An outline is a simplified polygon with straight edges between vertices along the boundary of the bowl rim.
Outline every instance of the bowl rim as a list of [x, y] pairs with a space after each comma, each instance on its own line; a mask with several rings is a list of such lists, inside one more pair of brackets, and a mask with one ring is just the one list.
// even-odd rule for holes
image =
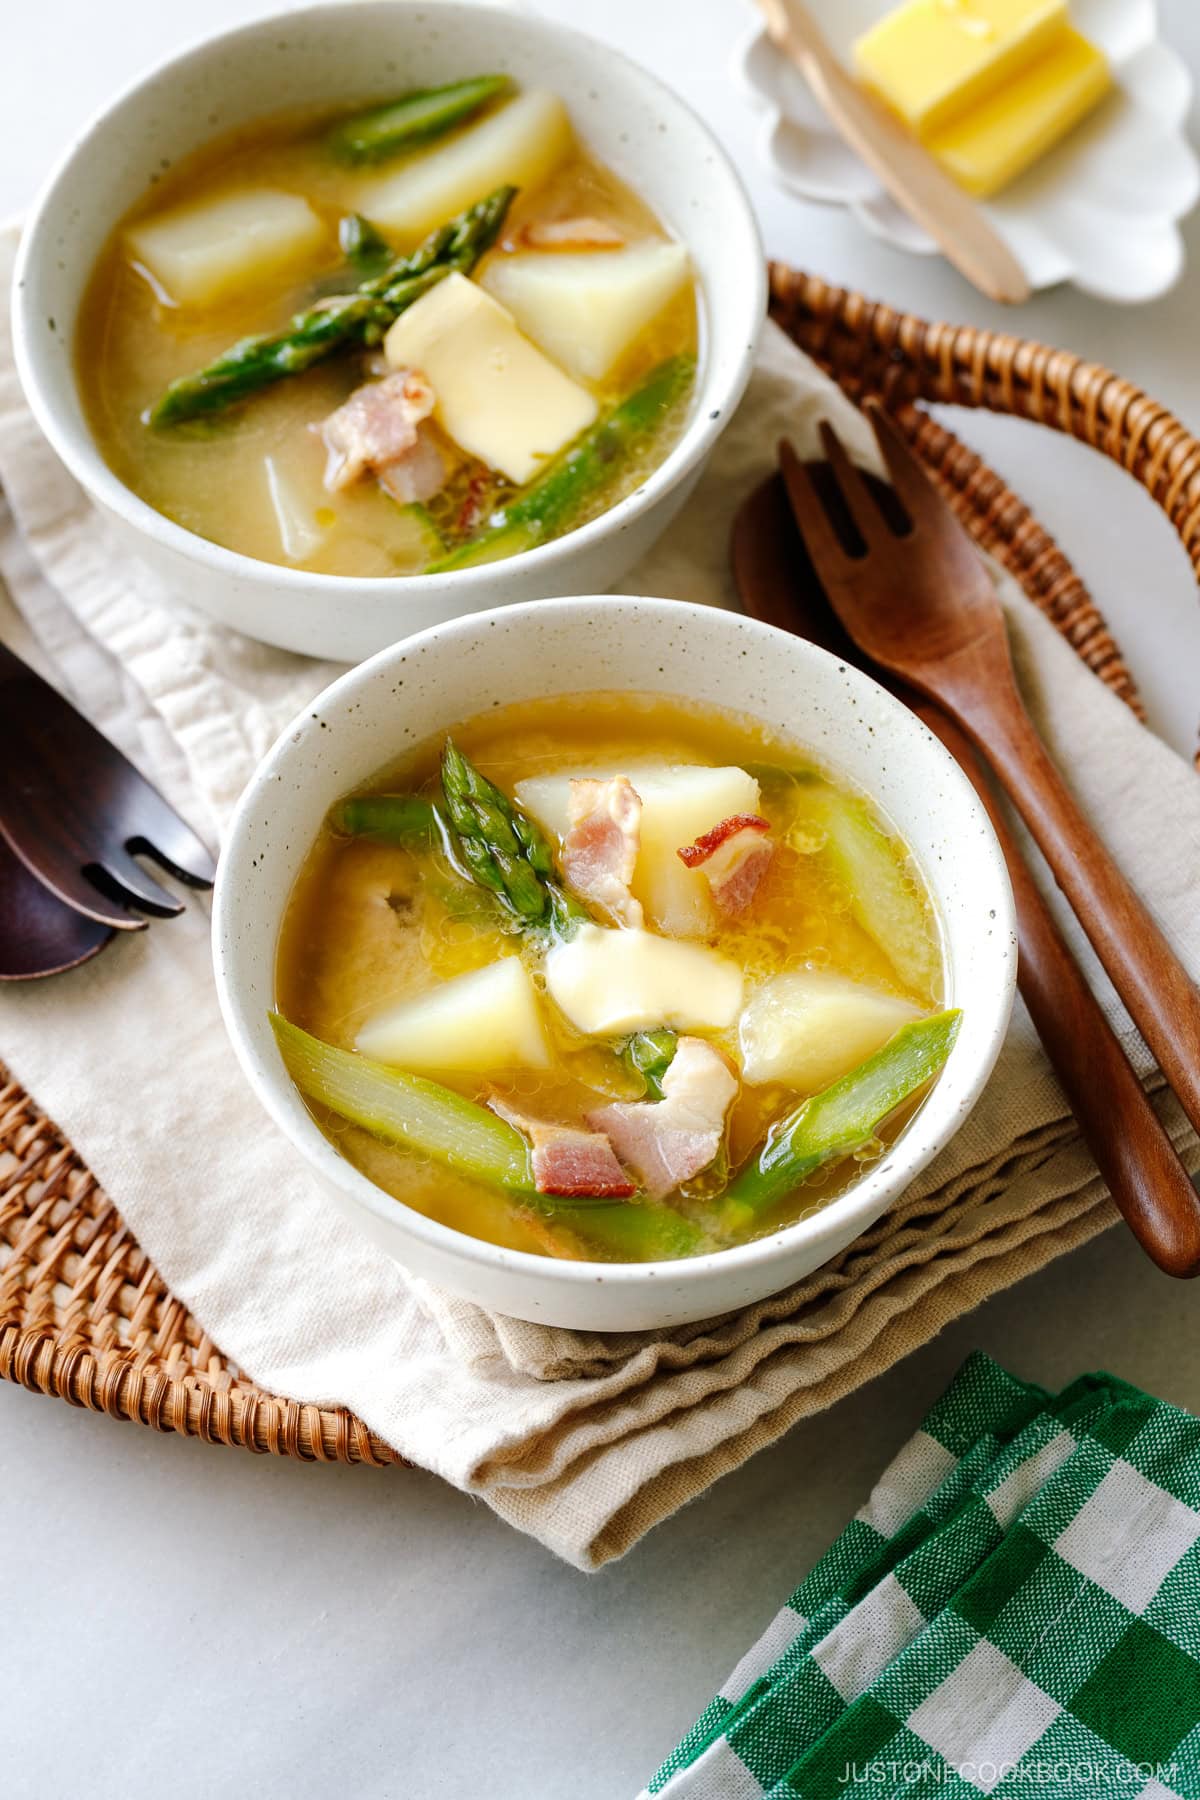
[[[806, 639], [725, 609], [656, 597], [597, 595], [532, 601], [450, 619], [386, 648], [337, 678], [287, 725], [260, 763], [234, 809], [218, 868], [212, 915], [213, 963], [221, 1015], [244, 1075], [268, 1114], [314, 1170], [390, 1228], [460, 1262], [490, 1270], [536, 1277], [568, 1289], [620, 1282], [641, 1290], [667, 1279], [686, 1288], [702, 1286], [722, 1270], [732, 1279], [780, 1259], [806, 1238], [815, 1242], [849, 1223], [851, 1242], [873, 1223], [958, 1132], [988, 1081], [1006, 1034], [1016, 986], [1016, 913], [1004, 855], [984, 806], [960, 765], [911, 711], [872, 678]], [[974, 1069], [959, 1068], [957, 1084], [946, 1084], [955, 1051], [916, 1116], [867, 1174], [829, 1204], [759, 1239], [692, 1257], [644, 1263], [557, 1259], [493, 1244], [447, 1226], [388, 1194], [339, 1153], [320, 1130], [275, 1051], [269, 1065], [256, 1055], [248, 1014], [232, 979], [232, 949], [243, 865], [250, 859], [248, 824], [266, 792], [280, 780], [294, 745], [315, 715], [352, 709], [359, 692], [386, 677], [393, 660], [412, 657], [432, 641], [486, 633], [495, 623], [509, 627], [545, 623], [548, 609], [584, 616], [598, 606], [657, 613], [665, 626], [689, 614], [695, 622], [724, 618], [759, 638], [783, 640], [803, 662], [833, 665], [844, 683], [847, 705], [869, 700], [961, 797], [978, 828], [978, 853], [986, 865], [998, 980]], [[948, 883], [921, 867], [932, 894]], [[920, 1120], [939, 1121], [932, 1133], [918, 1131]], [[286, 901], [274, 923], [273, 956]]]
[[[133, 102], [213, 47], [258, 39], [281, 26], [330, 19], [346, 25], [357, 14], [391, 12], [397, 19], [435, 12], [496, 16], [498, 7], [465, 0], [425, 0], [419, 9], [408, 0], [318, 0], [312, 5], [274, 10], [228, 29], [207, 33], [160, 60], [91, 115], [53, 166], [34, 200], [19, 242], [13, 278], [12, 328], [17, 376], [37, 424], [69, 471], [99, 503], [167, 551], [205, 566], [212, 574], [271, 585], [295, 600], [334, 601], [364, 587], [388, 596], [462, 594], [464, 606], [496, 580], [496, 566], [488, 564], [440, 573], [368, 578], [320, 573], [251, 557], [205, 538], [163, 515], [128, 486], [106, 462], [80, 406], [78, 423], [59, 412], [41, 375], [52, 344], [34, 323], [30, 274], [50, 254], [56, 205], [62, 188], [94, 141]], [[574, 27], [521, 11], [512, 16], [521, 27], [573, 45], [577, 55], [599, 64], [601, 83], [616, 69], [621, 80], [645, 83], [661, 107], [684, 114], [703, 137], [738, 209], [753, 253], [737, 306], [718, 313], [706, 297], [691, 416], [668, 455], [631, 494], [587, 523], [519, 554], [511, 561], [548, 576], [563, 560], [626, 528], [690, 476], [708, 455], [743, 394], [751, 374], [767, 306], [767, 267], [760, 227], [745, 184], [731, 158], [700, 113], [657, 76], [622, 51]], [[714, 367], [713, 340], [718, 330], [733, 344], [743, 341], [719, 390], [704, 393]]]

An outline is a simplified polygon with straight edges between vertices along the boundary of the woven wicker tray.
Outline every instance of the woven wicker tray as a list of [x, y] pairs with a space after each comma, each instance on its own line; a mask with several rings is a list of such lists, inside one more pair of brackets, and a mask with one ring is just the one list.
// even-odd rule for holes
[[[262, 1453], [381, 1466], [402, 1460], [345, 1409], [308, 1406], [261, 1390], [238, 1371], [169, 1291], [101, 1187], [56, 1127], [0, 1065], [0, 1375], [39, 1392], [124, 1419]], [[1019, 415], [1077, 436], [1125, 467], [1163, 508], [1200, 572], [1200, 444], [1164, 408], [1104, 368], [1012, 336], [928, 323], [776, 264], [771, 267], [771, 310], [778, 323], [855, 398], [877, 392], [898, 412], [913, 442], [973, 535], [1003, 562], [1096, 674], [1137, 711], [1135, 686], [1100, 612], [1057, 545], [994, 472], [912, 402], [938, 401]]]

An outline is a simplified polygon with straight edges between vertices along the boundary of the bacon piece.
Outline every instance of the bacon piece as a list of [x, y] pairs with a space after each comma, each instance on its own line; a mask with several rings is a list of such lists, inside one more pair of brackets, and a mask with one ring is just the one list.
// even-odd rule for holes
[[758, 815], [738, 814], [727, 818], [691, 845], [680, 848], [677, 853], [689, 869], [699, 869], [707, 880], [715, 905], [726, 917], [739, 918], [749, 907], [774, 853], [774, 846], [767, 838], [771, 823]]
[[394, 497], [404, 502], [427, 499], [446, 482], [446, 465], [439, 446], [425, 425], [436, 403], [433, 389], [423, 375], [414, 370], [398, 370], [379, 380], [366, 382], [314, 430], [319, 432], [328, 453], [323, 485], [331, 492], [341, 491], [369, 473], [376, 475]]
[[626, 776], [621, 775], [605, 780], [575, 779], [570, 782], [569, 828], [563, 843], [562, 862], [565, 879], [580, 897], [598, 907], [617, 924], [637, 928], [643, 926], [643, 908], [629, 890], [640, 843], [641, 799]]
[[721, 1148], [725, 1116], [737, 1090], [737, 1082], [723, 1057], [706, 1041], [685, 1035], [679, 1039], [674, 1056], [662, 1080], [663, 1100], [656, 1102], [618, 1102], [586, 1114], [588, 1124], [605, 1132], [623, 1163], [637, 1174], [646, 1192], [653, 1198], [663, 1197], [711, 1164]]
[[586, 1130], [524, 1115], [499, 1096], [492, 1095], [487, 1102], [491, 1110], [530, 1139], [535, 1186], [540, 1193], [569, 1197], [628, 1198], [637, 1192], [636, 1187], [619, 1163], [607, 1136], [600, 1130]]
[[553, 220], [536, 220], [526, 223], [517, 234], [517, 243], [532, 248], [603, 249], [623, 247], [626, 241], [622, 233], [613, 225], [591, 216], [582, 216]]

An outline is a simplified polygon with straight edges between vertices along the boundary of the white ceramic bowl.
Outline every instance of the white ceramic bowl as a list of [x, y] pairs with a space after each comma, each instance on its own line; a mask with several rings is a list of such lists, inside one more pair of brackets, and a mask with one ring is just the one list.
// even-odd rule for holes
[[[254, 637], [296, 651], [352, 662], [447, 617], [517, 601], [609, 587], [646, 551], [683, 503], [747, 382], [765, 309], [765, 263], [753, 212], [736, 172], [702, 121], [661, 83], [611, 49], [562, 26], [494, 8], [391, 0], [356, 0], [295, 11], [218, 35], [166, 63], [123, 95], [85, 130], [63, 160], [34, 209], [20, 252], [14, 312], [17, 368], [38, 422], [65, 464], [173, 593]], [[583, 140], [639, 193], [689, 249], [704, 298], [701, 364], [688, 423], [677, 446], [636, 492], [579, 530], [511, 560], [435, 576], [367, 580], [316, 574], [257, 561], [208, 542], [161, 516], [122, 484], [100, 456], [83, 416], [73, 370], [72, 348], [81, 294], [108, 232], [161, 170], [216, 135], [281, 109], [375, 100], [396, 89], [444, 82], [482, 69], [511, 73], [520, 83], [550, 86], [562, 95]]]
[[[1001, 852], [975, 792], [946, 751], [919, 721], [871, 680], [807, 643], [739, 615], [672, 601], [598, 597], [551, 601], [457, 620], [395, 646], [338, 680], [288, 728], [256, 772], [237, 809], [219, 871], [214, 914], [214, 962], [224, 1018], [243, 1069], [270, 1115], [379, 1243], [416, 1272], [495, 1310], [558, 1325], [611, 1331], [663, 1326], [722, 1313], [787, 1286], [832, 1256], [872, 1223], [952, 1135], [975, 1102], [1002, 1043], [1013, 995], [1016, 953], [1012, 899]], [[277, 938], [292, 884], [329, 806], [404, 750], [489, 707], [498, 694], [511, 701], [588, 690], [659, 692], [746, 712], [801, 741], [832, 768], [869, 793], [909, 844], [929, 884], [939, 918], [948, 970], [948, 1002], [963, 1008], [963, 1023], [945, 1070], [906, 1132], [848, 1193], [809, 1218], [744, 1247], [677, 1262], [623, 1265], [562, 1261], [506, 1250], [466, 1236], [408, 1209], [371, 1183], [320, 1133], [285, 1071], [268, 1024]]]

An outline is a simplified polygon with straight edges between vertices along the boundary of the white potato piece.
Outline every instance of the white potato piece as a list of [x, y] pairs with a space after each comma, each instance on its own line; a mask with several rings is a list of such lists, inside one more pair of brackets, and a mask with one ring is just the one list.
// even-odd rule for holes
[[631, 765], [620, 769], [581, 769], [519, 781], [514, 790], [519, 804], [560, 841], [567, 830], [570, 781], [585, 775], [605, 779], [624, 772], [642, 799], [641, 840], [631, 885], [632, 893], [642, 903], [647, 923], [674, 937], [707, 937], [717, 928], [709, 888], [702, 872], [686, 868], [677, 852], [732, 815], [759, 812], [760, 792], [756, 779], [735, 766], [672, 765], [660, 762]]
[[377, 1015], [360, 1030], [355, 1047], [367, 1056], [415, 1072], [493, 1073], [516, 1068], [544, 1069], [551, 1065], [552, 1057], [534, 985], [521, 959], [513, 956], [459, 976]]
[[568, 114], [560, 98], [547, 90], [529, 89], [451, 138], [407, 158], [391, 172], [372, 178], [361, 186], [354, 201], [355, 209], [387, 232], [402, 247], [416, 243], [429, 232], [502, 185], [510, 184], [527, 193], [545, 182], [571, 151], [575, 142]]
[[587, 1035], [614, 1037], [640, 1029], [668, 1026], [681, 1031], [721, 1029], [733, 1023], [741, 1007], [744, 983], [740, 966], [712, 949], [660, 937], [641, 928], [613, 929], [584, 924], [569, 941], [555, 946], [545, 959], [546, 986], [551, 997], [575, 1027]]
[[264, 187], [221, 194], [143, 219], [126, 229], [123, 242], [130, 257], [142, 266], [165, 297], [179, 306], [208, 305], [276, 278], [313, 254], [327, 237], [327, 227], [307, 201], [296, 195]]
[[738, 1022], [743, 1079], [752, 1084], [777, 1082], [805, 1093], [819, 1092], [879, 1049], [903, 1024], [920, 1016], [919, 1009], [899, 998], [826, 970], [796, 970], [771, 977], [752, 994]]
[[511, 311], [521, 329], [563, 368], [584, 381], [600, 381], [687, 281], [690, 261], [682, 244], [649, 242], [614, 251], [513, 254], [491, 258], [480, 277], [483, 286]]
[[480, 287], [455, 271], [395, 320], [385, 339], [385, 352], [392, 367], [419, 369], [437, 394], [434, 415], [441, 427], [463, 449], [520, 485], [531, 479], [551, 457], [594, 421], [598, 410], [596, 399], [560, 370], [519, 332], [510, 314]]

